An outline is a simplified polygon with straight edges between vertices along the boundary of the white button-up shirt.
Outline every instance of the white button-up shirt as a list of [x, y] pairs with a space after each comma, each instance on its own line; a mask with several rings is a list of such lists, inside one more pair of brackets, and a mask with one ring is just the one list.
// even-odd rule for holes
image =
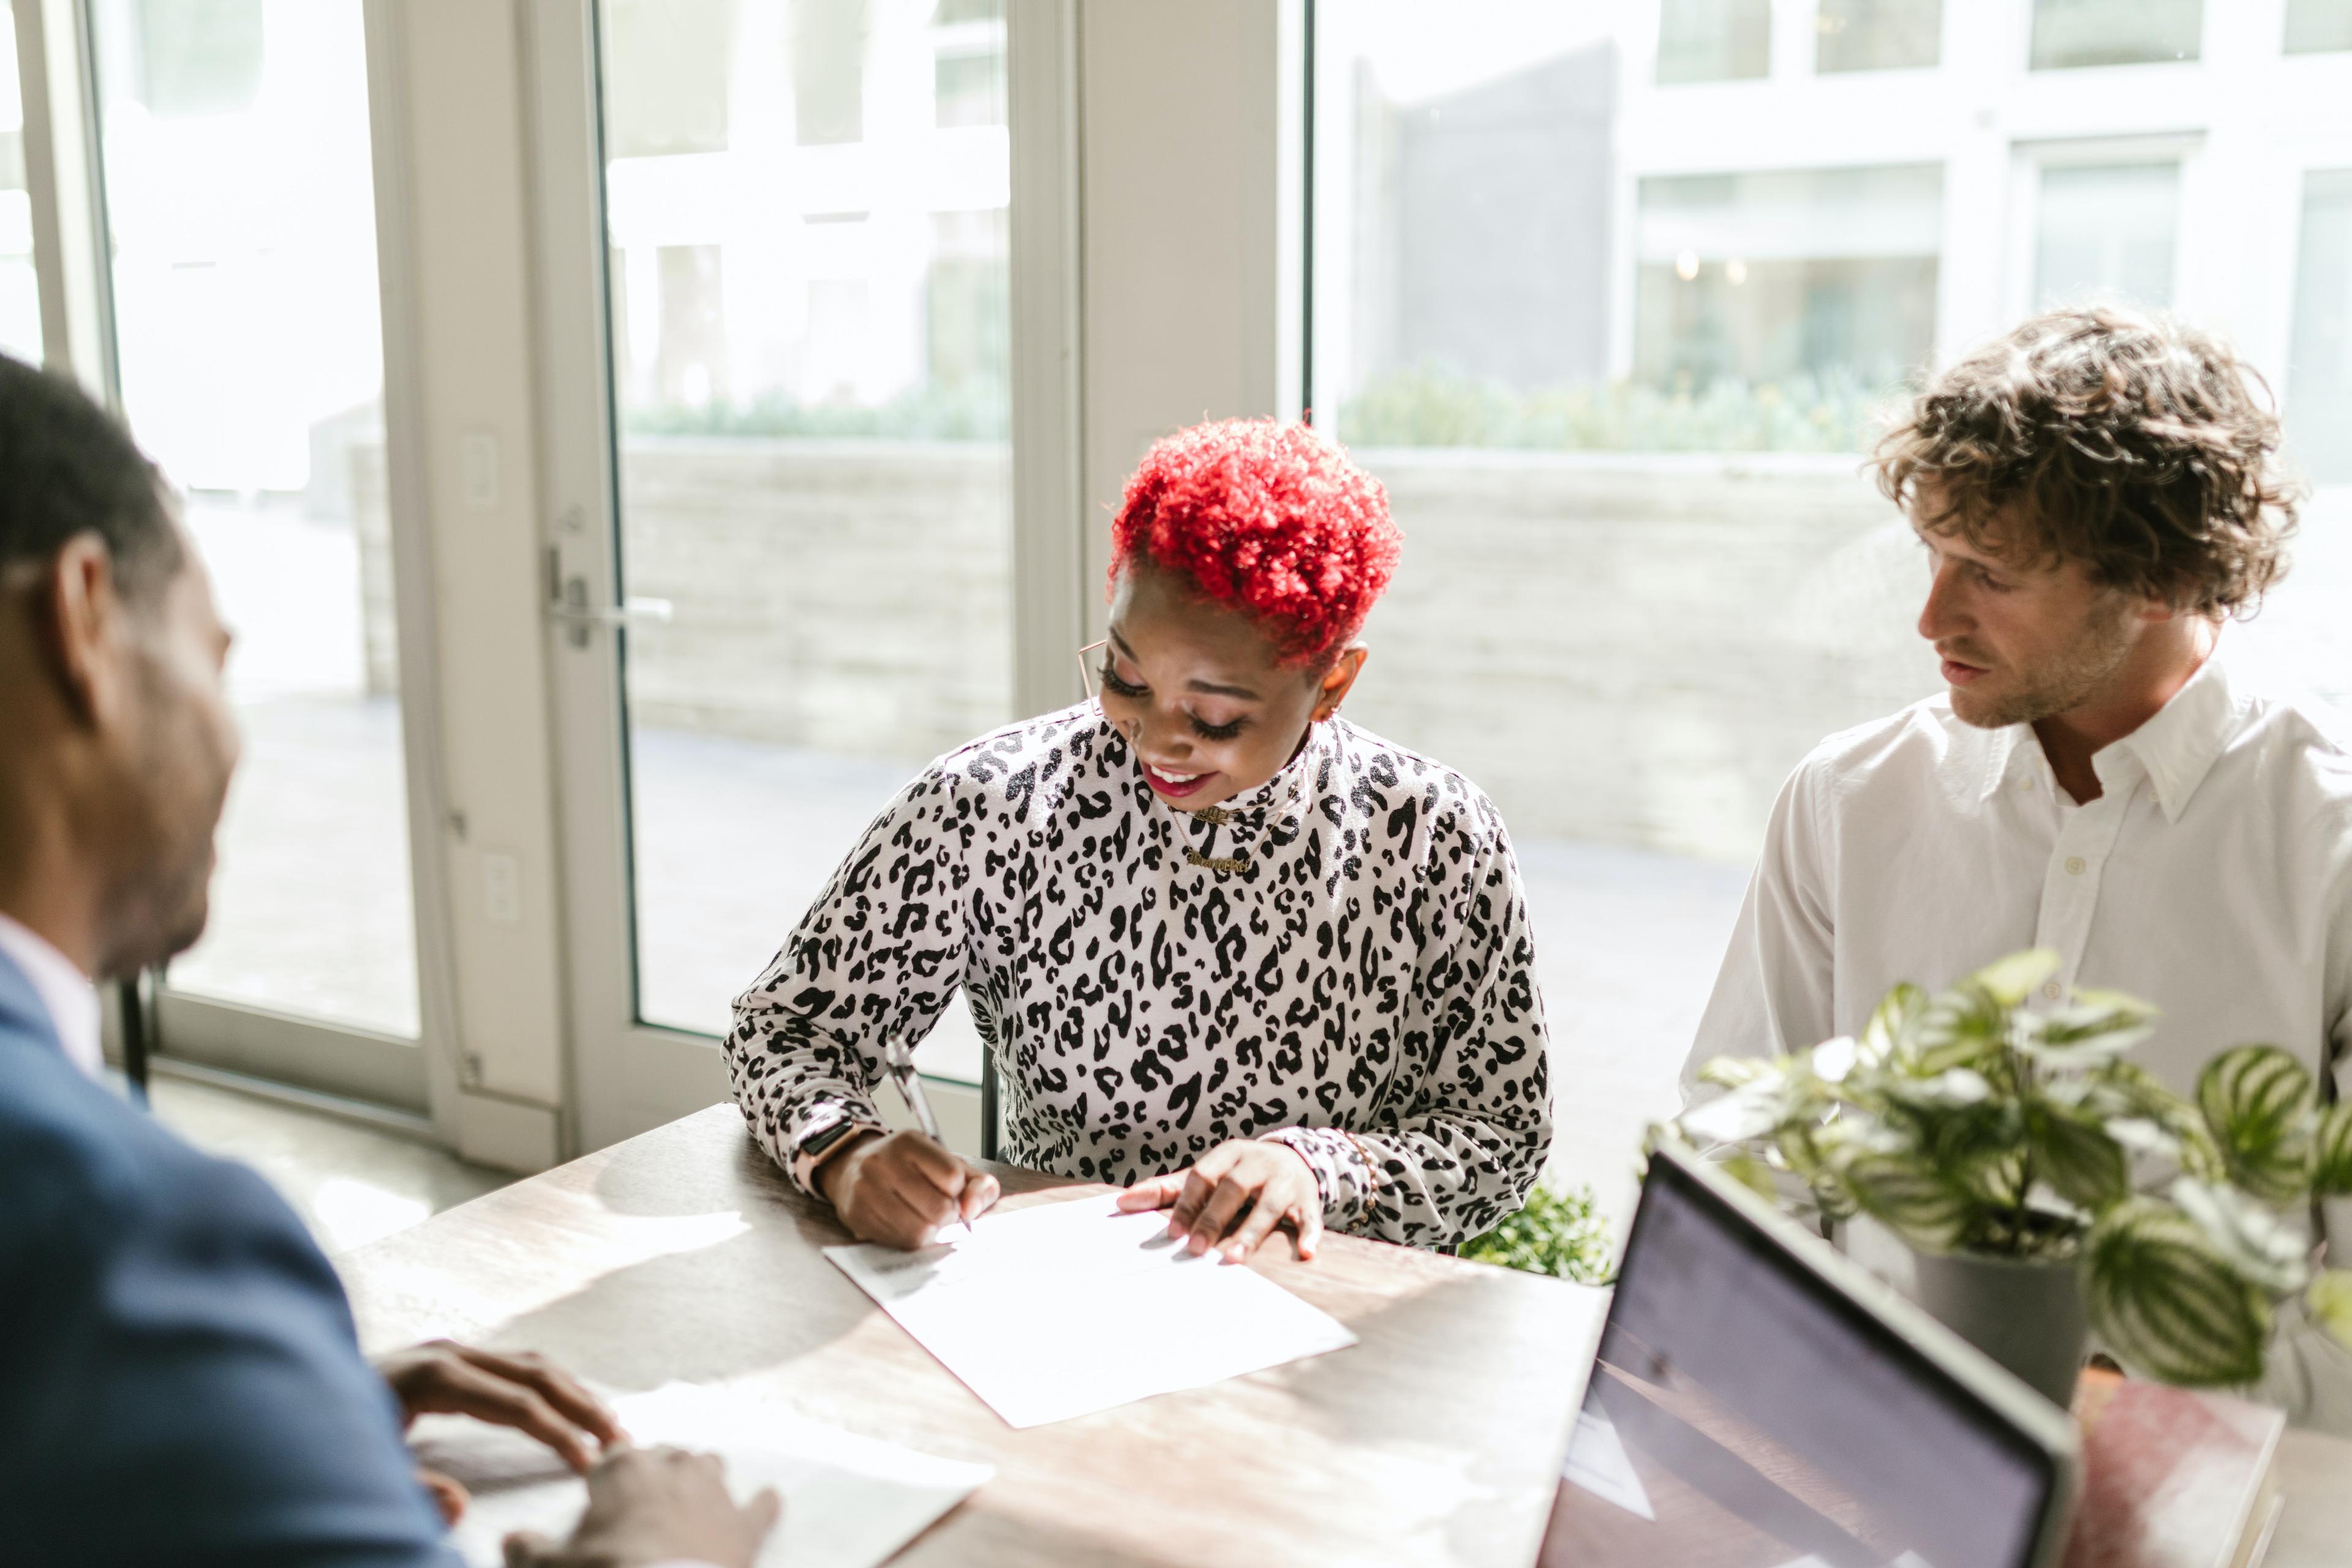
[[[1823, 742], [1799, 767], [1780, 795], [1753, 880], [1684, 1076], [1686, 1092], [1706, 1059], [1797, 1051], [1838, 1035], [1861, 1035], [1879, 999], [1903, 980], [1935, 989], [2018, 949], [2047, 947], [2063, 959], [2045, 997], [2076, 984], [2126, 992], [2159, 1007], [2157, 1032], [2134, 1056], [2183, 1094], [2213, 1054], [2240, 1043], [2275, 1043], [2347, 1091], [2352, 1085], [2352, 755], [2316, 705], [2248, 689], [2218, 650], [2156, 717], [2093, 756], [2103, 795], [2079, 805], [2062, 790], [2030, 725], [1982, 731], [1958, 720], [1942, 695]], [[2352, 1431], [2352, 1359], [2333, 1353], [2346, 1376], [2324, 1423]], [[2352, 1203], [2330, 1205], [2329, 1229], [2352, 1252]], [[2314, 1402], [2291, 1386], [2283, 1394], [2308, 1414]]]
[[89, 1078], [98, 1079], [103, 1072], [100, 1001], [91, 982], [63, 952], [28, 927], [5, 914], [0, 914], [0, 949], [24, 973], [47, 1014], [68, 1059]]

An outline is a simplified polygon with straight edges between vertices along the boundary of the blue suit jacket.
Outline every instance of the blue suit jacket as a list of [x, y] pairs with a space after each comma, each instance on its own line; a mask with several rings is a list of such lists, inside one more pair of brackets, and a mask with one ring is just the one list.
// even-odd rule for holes
[[199, 1153], [73, 1068], [23, 973], [0, 954], [0, 1560], [16, 1563], [221, 1565], [337, 1564], [455, 1566], [436, 1510], [416, 1482], [388, 1390], [362, 1357], [339, 1280], [294, 1214], [253, 1171]]

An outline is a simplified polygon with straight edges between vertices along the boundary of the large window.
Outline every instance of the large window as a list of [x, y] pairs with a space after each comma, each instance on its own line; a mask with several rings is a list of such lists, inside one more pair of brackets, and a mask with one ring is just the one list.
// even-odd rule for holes
[[2174, 297], [2175, 248], [2179, 225], [2180, 163], [2176, 160], [2110, 163], [2042, 165], [2035, 215], [2034, 303], [2040, 307], [2109, 297], [2157, 309], [2170, 305]]
[[2287, 0], [2284, 48], [2288, 54], [2352, 51], [2352, 0]]
[[[2250, 333], [2273, 314], [2247, 235], [2300, 236], [2294, 342], [2238, 340], [2286, 404], [2296, 448], [2319, 477], [2291, 577], [2257, 620], [2225, 633], [2244, 656], [2341, 698], [2352, 684], [2352, 459], [2339, 433], [2352, 427], [2352, 185], [2315, 174], [2293, 212], [2247, 196], [2273, 190], [2281, 138], [2311, 133], [2265, 76], [2195, 77], [2180, 88], [2209, 116], [2203, 138], [2150, 137], [2144, 81], [2128, 72], [2037, 75], [2052, 66], [2196, 59], [2200, 5], [2028, 4], [2034, 54], [1940, 51], [1947, 5], [1825, 0], [1815, 14], [1818, 71], [1768, 74], [1764, 6], [1576, 7], [1484, 0], [1435, 11], [1405, 0], [1318, 5], [1309, 387], [1317, 418], [1384, 480], [1407, 542], [1349, 716], [1466, 773], [1497, 801], [1528, 869], [1546, 1003], [1562, 1060], [1559, 1167], [1612, 1194], [1647, 1108], [1665, 1108], [1774, 798], [1790, 770], [1822, 737], [1940, 689], [1933, 658], [1915, 630], [1925, 572], [1910, 528], [1861, 471], [1877, 421], [1922, 375], [2047, 301], [2120, 297]], [[1853, 70], [1906, 68], [1902, 107], [1857, 125]], [[2006, 144], [1985, 141], [1984, 103], [2013, 104]]]
[[361, 0], [106, 0], [92, 10], [121, 395], [134, 435], [186, 496], [186, 517], [236, 639], [226, 676], [247, 749], [226, 810], [208, 934], [168, 970], [174, 990], [409, 1038], [419, 1023], [385, 465], [368, 83]]
[[1769, 71], [1771, 17], [1771, 0], [1661, 0], [1659, 34], [1656, 42], [1656, 79], [1661, 85], [1764, 78]]
[[[1930, 164], [1642, 177], [1638, 183], [1633, 373], [1636, 383], [1655, 392], [1692, 394], [1702, 405], [1743, 397], [1752, 404], [1765, 387], [1777, 389], [1775, 401], [1818, 411], [1895, 384], [1927, 360], [1933, 346], [1942, 201], [1942, 168]], [[1845, 447], [1854, 437], [1846, 421], [1862, 410], [1849, 406], [1837, 424], [1812, 436], [1759, 433], [1753, 445]]]
[[2196, 60], [2200, 58], [2204, 0], [2033, 0], [2030, 62], [2036, 70]]
[[2305, 182], [2288, 388], [2289, 424], [2293, 446], [2313, 479], [2323, 485], [2352, 484], [2352, 169], [2311, 172]]
[[0, 351], [37, 364], [44, 357], [38, 289], [34, 263], [31, 213], [25, 172], [22, 110], [12, 7], [0, 2]]
[[[877, 809], [929, 759], [1012, 718], [1008, 200], [1003, 5], [980, 0], [887, 5], [861, 0], [605, 0], [602, 9], [609, 314], [619, 452], [621, 561], [626, 595], [670, 606], [668, 622], [634, 626], [625, 647], [637, 1015], [643, 1022], [714, 1035]], [[978, 1038], [958, 1007], [924, 1047], [929, 1071], [976, 1078]]]
[[1939, 61], [1944, 8], [1942, 0], [1821, 0], [1816, 18], [1817, 35], [1816, 69], [1823, 73], [1934, 67]]

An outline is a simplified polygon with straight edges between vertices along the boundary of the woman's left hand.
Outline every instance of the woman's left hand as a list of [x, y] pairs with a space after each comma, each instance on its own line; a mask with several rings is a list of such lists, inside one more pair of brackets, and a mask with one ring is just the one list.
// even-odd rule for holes
[[1313, 1258], [1322, 1232], [1322, 1208], [1314, 1174], [1302, 1156], [1284, 1143], [1257, 1140], [1234, 1140], [1217, 1146], [1188, 1170], [1171, 1173], [1134, 1185], [1118, 1194], [1118, 1208], [1126, 1213], [1172, 1207], [1169, 1235], [1189, 1237], [1188, 1249], [1196, 1256], [1220, 1247], [1228, 1261], [1243, 1262], [1277, 1226], [1287, 1223], [1295, 1233], [1297, 1252], [1301, 1260]]

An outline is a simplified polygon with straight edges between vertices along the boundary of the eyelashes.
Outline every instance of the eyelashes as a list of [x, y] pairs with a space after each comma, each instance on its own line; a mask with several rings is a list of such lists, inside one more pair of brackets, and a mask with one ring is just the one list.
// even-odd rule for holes
[[[1118, 676], [1110, 664], [1107, 661], [1098, 672], [1104, 691], [1125, 700], [1138, 700], [1149, 695], [1148, 687], [1126, 681]], [[1237, 737], [1246, 725], [1246, 718], [1237, 718], [1223, 724], [1209, 724], [1196, 716], [1188, 715], [1193, 731], [1203, 739], [1217, 742], [1229, 741]]]

